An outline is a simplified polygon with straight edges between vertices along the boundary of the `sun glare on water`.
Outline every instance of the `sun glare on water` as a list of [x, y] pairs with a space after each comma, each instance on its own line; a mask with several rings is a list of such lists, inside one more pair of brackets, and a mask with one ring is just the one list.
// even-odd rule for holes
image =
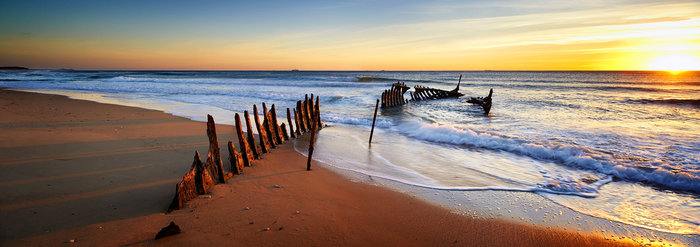
[[700, 70], [700, 59], [691, 55], [685, 54], [671, 54], [659, 57], [648, 64], [650, 70], [667, 71], [676, 74], [685, 71], [691, 71]]

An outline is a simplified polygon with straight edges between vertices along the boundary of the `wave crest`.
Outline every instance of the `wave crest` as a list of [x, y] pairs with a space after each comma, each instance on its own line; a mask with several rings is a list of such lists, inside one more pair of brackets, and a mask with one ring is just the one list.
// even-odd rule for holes
[[[446, 125], [422, 123], [415, 121], [409, 121], [399, 124], [398, 128], [401, 133], [411, 137], [427, 141], [505, 151], [538, 159], [551, 161], [571, 167], [591, 170], [630, 181], [650, 183], [662, 187], [667, 187], [683, 191], [700, 192], [700, 175], [688, 172], [677, 172], [659, 167], [651, 169], [641, 169], [634, 164], [630, 164], [597, 154], [590, 150], [574, 146], [545, 146], [508, 138], [493, 136], [486, 133], [477, 133], [468, 129], [460, 129]], [[552, 183], [540, 185], [544, 189], [558, 191], [562, 190], [567, 191], [572, 189], [582, 192], [591, 189], [579, 183], [569, 184], [556, 184]]]

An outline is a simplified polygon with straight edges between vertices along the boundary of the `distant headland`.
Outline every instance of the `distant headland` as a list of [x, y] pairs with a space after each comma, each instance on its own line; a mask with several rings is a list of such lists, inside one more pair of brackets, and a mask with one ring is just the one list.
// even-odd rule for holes
[[30, 70], [29, 68], [17, 66], [0, 66], [0, 70]]

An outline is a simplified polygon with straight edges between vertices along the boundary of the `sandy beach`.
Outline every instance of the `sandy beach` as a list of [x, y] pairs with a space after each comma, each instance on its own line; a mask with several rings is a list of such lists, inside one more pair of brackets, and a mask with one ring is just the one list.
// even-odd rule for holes
[[[157, 245], [170, 246], [270, 246], [274, 245], [291, 246], [621, 246], [634, 245], [629, 240], [615, 241], [599, 235], [578, 233], [561, 229], [540, 227], [496, 219], [477, 219], [456, 214], [449, 210], [413, 197], [374, 185], [355, 182], [324, 168], [322, 164], [313, 163], [313, 171], [305, 171], [306, 157], [294, 151], [292, 142], [281, 145], [226, 183], [215, 186], [209, 195], [200, 196], [187, 203], [183, 209], [165, 213], [175, 191], [175, 186], [190, 167], [194, 153], [206, 154], [208, 146], [205, 123], [197, 122], [156, 111], [70, 99], [64, 96], [0, 90], [0, 149], [3, 158], [0, 162], [0, 216], [4, 220], [0, 227], [0, 243], [4, 246], [54, 246], [75, 244], [89, 246]], [[153, 241], [155, 233], [172, 221], [181, 227], [183, 233]], [[226, 151], [225, 142], [232, 140], [237, 143], [232, 126], [218, 125], [217, 130], [221, 149]], [[230, 169], [227, 151], [222, 154], [226, 170]]]

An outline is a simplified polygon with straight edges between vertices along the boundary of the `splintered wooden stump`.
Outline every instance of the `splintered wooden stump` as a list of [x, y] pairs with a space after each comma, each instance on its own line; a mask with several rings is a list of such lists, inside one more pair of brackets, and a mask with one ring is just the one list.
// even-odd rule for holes
[[312, 128], [311, 127], [312, 123], [311, 122], [311, 118], [309, 114], [310, 113], [309, 108], [309, 106], [308, 95], [305, 95], [305, 99], [303, 103], [302, 104], [303, 110], [303, 114], [305, 125], [306, 123], [307, 130]]
[[323, 128], [323, 125], [321, 120], [320, 111], [319, 98], [317, 95], [316, 99], [316, 103], [314, 108], [315, 108], [314, 112], [316, 116], [318, 122], [317, 125], [318, 129]]
[[168, 211], [180, 209], [185, 203], [200, 194], [206, 194], [210, 188], [214, 185], [212, 178], [209, 173], [202, 163], [198, 152], [195, 152], [193, 163], [190, 170], [186, 173], [181, 182], [176, 185], [176, 191], [175, 196], [169, 207]]
[[195, 171], [193, 167], [191, 170], [186, 173], [181, 182], [176, 185], [176, 191], [175, 196], [168, 209], [168, 211], [176, 210], [182, 208], [185, 202], [190, 200], [198, 195], [196, 190], [195, 183]]
[[289, 137], [294, 138], [296, 137], [294, 130], [293, 123], [291, 119], [290, 109], [288, 108], [286, 108], [288, 124], [289, 128]]
[[240, 149], [241, 153], [242, 153], [244, 166], [251, 166], [254, 159], [254, 156], [246, 139], [242, 132], [242, 128], [239, 114], [237, 112], [235, 115], [235, 120], [236, 130], [240, 145]]
[[227, 174], [223, 171], [223, 163], [221, 159], [220, 149], [218, 143], [216, 131], [216, 127], [212, 115], [207, 115], [208, 120], [207, 125], [207, 135], [209, 139], [210, 146], [209, 147], [209, 151], [207, 155], [207, 160], [205, 164], [210, 171], [215, 180], [219, 183], [224, 183], [227, 178]]
[[297, 109], [295, 109], [297, 108], [293, 109], [294, 115], [294, 119], [296, 127], [296, 136], [300, 136], [301, 134], [299, 120], [299, 115]]
[[276, 139], [274, 136], [275, 134], [272, 129], [270, 123], [269, 114], [267, 110], [267, 108], [264, 102], [262, 103], [263, 107], [263, 126], [266, 132], [267, 132], [267, 136], [269, 143], [272, 148], [276, 148], [277, 142], [276, 143]]
[[201, 161], [200, 157], [198, 152], [195, 152], [195, 155], [192, 166], [195, 170], [195, 184], [196, 190], [198, 194], [204, 194], [208, 193], [210, 187], [214, 186], [214, 182], [208, 170]]
[[[310, 117], [315, 116], [314, 100], [314, 96], [315, 95], [311, 94], [311, 98], [310, 96], [308, 103], [309, 109], [309, 115]], [[313, 121], [312, 119], [311, 121]]]
[[229, 154], [230, 154], [229, 158], [231, 165], [232, 171], [235, 175], [239, 175], [242, 174], [243, 169], [244, 165], [243, 160], [241, 153], [237, 152], [234, 145], [231, 141], [228, 142], [228, 146]]
[[282, 135], [285, 141], [288, 141], [289, 140], [289, 136], [287, 132], [287, 129], [284, 122], [283, 124], [282, 122], [281, 127], [280, 125]]
[[283, 143], [283, 139], [279, 124], [278, 123], [276, 115], [276, 109], [274, 104], [272, 104], [270, 111], [270, 123], [272, 127], [274, 130], [273, 131], [275, 132], [275, 136], [277, 143]]
[[244, 117], [246, 122], [247, 134], [247, 141], [251, 148], [251, 150], [255, 159], [260, 159], [262, 155], [261, 148], [255, 144], [255, 139], [252, 130], [251, 122], [250, 120], [248, 111], [244, 111]]
[[253, 104], [254, 118], [257, 130], [259, 134], [259, 138], [261, 143], [260, 145], [262, 153], [268, 153], [270, 150], [270, 145], [268, 141], [267, 134], [264, 128], [261, 128], [260, 120], [259, 119], [258, 115], [257, 106]]
[[303, 105], [302, 101], [297, 101], [297, 106], [295, 118], [298, 118], [299, 126], [301, 130], [301, 132], [300, 134], [307, 131], [306, 124], [304, 121], [304, 116], [303, 118], [304, 113], [303, 109]]

